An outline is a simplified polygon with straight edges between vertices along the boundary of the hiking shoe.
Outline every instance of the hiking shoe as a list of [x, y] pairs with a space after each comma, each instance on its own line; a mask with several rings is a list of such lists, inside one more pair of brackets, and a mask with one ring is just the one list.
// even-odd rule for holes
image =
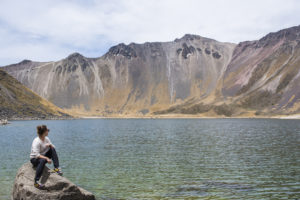
[[38, 189], [44, 190], [45, 189], [45, 185], [40, 183], [36, 181], [35, 183], [34, 181], [34, 187]]
[[63, 175], [62, 171], [58, 168], [54, 168], [54, 170], [53, 171], [59, 175], [62, 176]]

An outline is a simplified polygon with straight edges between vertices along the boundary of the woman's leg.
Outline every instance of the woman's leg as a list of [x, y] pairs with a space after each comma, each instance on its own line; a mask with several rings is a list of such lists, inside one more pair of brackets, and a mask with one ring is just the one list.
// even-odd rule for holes
[[38, 159], [36, 158], [31, 158], [30, 161], [32, 163], [33, 167], [37, 167], [38, 163]]
[[39, 181], [39, 180], [41, 176], [46, 163], [47, 163], [47, 160], [45, 159], [40, 158], [38, 159], [37, 160], [38, 164], [37, 165], [35, 178], [35, 182]]
[[49, 151], [44, 155], [47, 157], [52, 159], [53, 161], [54, 166], [55, 168], [59, 168], [59, 162], [57, 154], [55, 148], [50, 148]]

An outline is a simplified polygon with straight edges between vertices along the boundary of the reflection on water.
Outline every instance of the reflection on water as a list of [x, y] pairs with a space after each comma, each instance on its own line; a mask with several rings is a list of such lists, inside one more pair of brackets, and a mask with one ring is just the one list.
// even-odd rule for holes
[[77, 184], [94, 193], [98, 199], [237, 199], [297, 199], [300, 195], [300, 124], [297, 120], [255, 119], [102, 119], [87, 120], [43, 121], [19, 121], [7, 126], [0, 127], [1, 146], [0, 163], [0, 199], [9, 199], [13, 181], [17, 168], [28, 159], [32, 140], [35, 136], [35, 126], [42, 123], [48, 125], [51, 130], [49, 136], [57, 149], [65, 176]]

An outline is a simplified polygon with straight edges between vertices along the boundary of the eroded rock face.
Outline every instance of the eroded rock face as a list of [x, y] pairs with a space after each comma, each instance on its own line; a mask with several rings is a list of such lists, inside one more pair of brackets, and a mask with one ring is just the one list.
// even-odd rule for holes
[[297, 113], [300, 109], [298, 102], [300, 98], [299, 84], [300, 82], [300, 62], [299, 58], [300, 52], [300, 26], [297, 26], [282, 30], [275, 33], [271, 33], [256, 41], [248, 41], [239, 43], [235, 49], [232, 58], [225, 71], [223, 77], [223, 84], [222, 93], [224, 97], [233, 97], [238, 99], [242, 106], [258, 110], [263, 109], [268, 110], [264, 112], [271, 112], [283, 114]]
[[12, 196], [11, 200], [72, 200], [96, 200], [93, 194], [77, 186], [71, 182], [67, 179], [56, 174], [50, 172], [49, 168], [45, 167], [41, 180], [42, 183], [46, 185], [46, 190], [40, 190], [34, 187], [33, 182], [35, 174], [35, 170], [32, 166], [32, 164], [28, 162], [21, 167], [18, 171], [15, 180], [13, 188]]
[[[71, 112], [76, 111], [80, 113], [89, 113], [89, 115], [134, 114], [141, 113], [140, 110], [148, 109], [150, 114], [151, 112], [166, 108], [178, 102], [184, 101], [189, 98], [202, 99], [214, 94], [216, 88], [224, 70], [230, 61], [235, 44], [225, 43], [220, 42], [199, 36], [187, 34], [181, 38], [170, 42], [149, 42], [141, 44], [132, 43], [127, 45], [121, 44], [111, 47], [106, 54], [98, 58], [87, 58], [77, 53], [72, 54], [66, 58], [59, 61], [46, 63], [26, 62], [4, 67], [4, 69], [31, 90], [58, 106]], [[206, 54], [205, 49], [210, 51], [210, 54]]]

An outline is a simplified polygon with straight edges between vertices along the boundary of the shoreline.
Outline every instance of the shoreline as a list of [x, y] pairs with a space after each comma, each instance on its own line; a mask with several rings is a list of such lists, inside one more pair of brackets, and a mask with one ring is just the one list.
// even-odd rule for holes
[[58, 118], [53, 117], [55, 118], [46, 118], [30, 117], [27, 117], [23, 118], [5, 118], [9, 121], [26, 121], [41, 120], [70, 120], [79, 119], [78, 117], [74, 117], [62, 118], [56, 117]]
[[266, 116], [260, 115], [262, 116], [251, 115], [231, 116], [233, 117], [221, 116], [207, 116], [203, 115], [175, 114], [166, 114], [164, 115], [120, 115], [100, 116], [93, 116], [95, 115], [87, 116], [89, 115], [83, 116], [79, 116], [81, 115], [76, 116], [77, 118], [82, 119], [300, 119], [300, 114], [288, 115], [282, 115]]
[[17, 118], [8, 119], [8, 121], [22, 121], [43, 120], [67, 120], [88, 119], [300, 119], [300, 114], [296, 114], [298, 115], [288, 115], [268, 116], [237, 116], [233, 117], [217, 116], [203, 116], [183, 115], [160, 115], [154, 116], [156, 115], [142, 116], [129, 115], [103, 116], [80, 116], [68, 117], [62, 118], [64, 117], [42, 118], [35, 117]]
[[202, 117], [184, 116], [175, 116], [177, 117], [172, 116], [168, 116], [150, 117], [136, 117], [132, 116], [128, 117], [112, 117], [114, 116], [108, 117], [98, 117], [90, 116], [86, 116], [84, 117], [74, 118], [77, 119], [300, 119], [300, 117]]

